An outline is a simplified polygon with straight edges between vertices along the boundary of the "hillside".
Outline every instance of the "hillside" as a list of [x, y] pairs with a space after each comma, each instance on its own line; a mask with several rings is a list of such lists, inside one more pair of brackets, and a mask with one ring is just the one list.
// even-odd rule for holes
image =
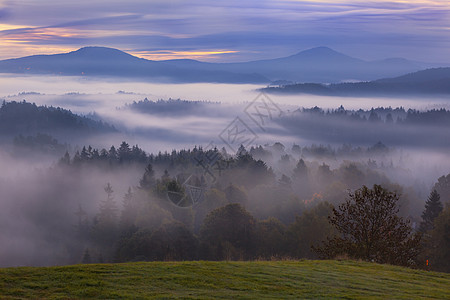
[[348, 261], [289, 261], [235, 262], [162, 262], [115, 264], [79, 265], [59, 267], [33, 268], [29, 267], [0, 269], [0, 295], [2, 299], [32, 298], [36, 299], [85, 298], [118, 299], [157, 298], [252, 298], [256, 299], [271, 298], [315, 299], [320, 298], [369, 298], [442, 299], [450, 297], [450, 274], [414, 270], [386, 265]]
[[269, 87], [261, 89], [269, 93], [310, 94], [334, 96], [388, 96], [409, 95], [413, 96], [432, 95], [446, 95], [450, 94], [450, 68], [434, 68], [411, 73], [397, 77], [392, 78], [388, 78], [365, 82], [333, 84], [328, 85], [317, 83], [306, 83], [285, 85], [281, 85], [277, 87]]
[[100, 133], [109, 133], [118, 131], [114, 127], [103, 122], [94, 120], [86, 117], [77, 115], [68, 110], [58, 107], [37, 106], [36, 104], [23, 101], [21, 102], [8, 102], [4, 101], [0, 108], [0, 139], [4, 138], [8, 139], [17, 135], [34, 135], [38, 133], [50, 134], [59, 137], [64, 137], [87, 136]]

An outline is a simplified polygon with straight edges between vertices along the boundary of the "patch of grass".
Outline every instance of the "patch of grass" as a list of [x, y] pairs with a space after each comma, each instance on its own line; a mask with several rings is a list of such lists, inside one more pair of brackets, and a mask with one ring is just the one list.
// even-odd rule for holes
[[214, 262], [197, 261], [193, 262], [163, 262], [79, 265], [59, 267], [25, 267], [0, 269], [0, 299], [20, 299], [24, 298], [43, 299], [78, 299], [82, 298], [121, 299], [170, 298], [240, 298], [244, 299], [281, 298], [323, 299], [338, 298], [352, 299], [357, 298], [422, 299], [450, 299], [450, 274], [422, 271], [393, 266], [351, 261], [302, 261]]

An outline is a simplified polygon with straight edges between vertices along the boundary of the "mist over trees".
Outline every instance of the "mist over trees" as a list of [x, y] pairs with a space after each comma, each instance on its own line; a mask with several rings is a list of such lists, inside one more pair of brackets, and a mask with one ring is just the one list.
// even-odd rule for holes
[[[123, 143], [100, 150], [88, 145], [72, 153], [66, 152], [52, 168], [33, 171], [18, 178], [27, 183], [26, 189], [2, 180], [0, 185], [6, 194], [2, 220], [7, 224], [4, 239], [24, 239], [42, 250], [31, 256], [26, 249], [9, 246], [4, 250], [2, 265], [20, 265], [26, 255], [28, 265], [66, 264], [84, 262], [115, 262], [149, 260], [183, 260], [200, 259], [223, 260], [290, 258], [319, 258], [318, 254], [311, 249], [318, 246], [329, 237], [337, 236], [339, 232], [328, 222], [328, 216], [347, 198], [349, 191], [377, 184], [397, 193], [398, 217], [410, 220], [412, 227], [418, 229], [426, 198], [421, 198], [421, 190], [399, 184], [392, 180], [389, 173], [396, 174], [397, 166], [376, 162], [389, 156], [391, 150], [380, 143], [368, 148], [343, 146], [339, 148], [319, 145], [305, 146], [294, 145], [290, 150], [280, 143], [241, 149], [237, 155], [218, 148], [204, 150], [200, 147], [149, 154], [137, 145]], [[28, 221], [24, 225], [12, 227], [16, 220], [6, 217], [12, 211]], [[197, 161], [205, 156], [218, 158], [207, 170]], [[433, 240], [437, 244], [446, 230], [436, 225]], [[34, 227], [33, 238], [24, 236], [23, 228]], [[351, 161], [338, 158], [357, 154], [360, 159]], [[434, 257], [446, 257], [438, 246], [433, 253]], [[421, 256], [415, 265], [422, 267], [424, 261]], [[444, 188], [445, 177], [436, 183]], [[388, 261], [400, 264], [405, 262]]]
[[434, 109], [422, 111], [412, 109], [385, 107], [373, 108], [369, 110], [346, 110], [342, 105], [338, 109], [326, 110], [316, 107], [310, 108], [301, 108], [288, 115], [278, 119], [277, 123], [296, 136], [314, 141], [326, 141], [330, 143], [343, 143], [363, 145], [369, 145], [381, 141], [392, 146], [413, 147], [419, 149], [437, 150], [435, 149], [446, 150], [450, 145], [450, 134], [447, 129], [450, 125], [450, 111], [443, 109]]
[[151, 101], [146, 98], [144, 100], [136, 101], [125, 105], [122, 109], [131, 109], [131, 110], [148, 114], [168, 116], [179, 115], [203, 115], [206, 111], [210, 112], [212, 111], [208, 109], [217, 109], [216, 114], [220, 114], [221, 110], [218, 110], [221, 104], [216, 102], [202, 101], [193, 101], [178, 99], [172, 99], [164, 100], [160, 99], [157, 101]]
[[[193, 140], [206, 144], [210, 142], [211, 137], [222, 131], [227, 122], [236, 115], [236, 110], [243, 110], [242, 105], [228, 105], [207, 101], [191, 101], [175, 99], [152, 101], [145, 99], [116, 108], [108, 114], [91, 113], [81, 116], [59, 107], [41, 106], [27, 102], [4, 102], [0, 111], [0, 140], [7, 144], [15, 137], [17, 147], [26, 148], [34, 147], [48, 153], [60, 151], [67, 143], [73, 146], [96, 142], [96, 146], [105, 146], [98, 141], [107, 140], [112, 144], [131, 136], [141, 141], [153, 140], [159, 143], [191, 145]], [[327, 110], [317, 107], [299, 108], [287, 112], [282, 116], [273, 120], [273, 124], [267, 127], [265, 135], [272, 141], [280, 139], [293, 141], [304, 140], [309, 144], [323, 145], [330, 144], [334, 147], [344, 144], [368, 147], [380, 142], [391, 147], [399, 147], [410, 149], [444, 151], [449, 147], [450, 136], [447, 128], [450, 124], [450, 112], [445, 109], [417, 110], [400, 107], [379, 107], [368, 110], [348, 110], [341, 106], [336, 109]], [[198, 131], [200, 125], [209, 130]], [[182, 124], [183, 129], [175, 126], [178, 122]], [[67, 144], [65, 149], [71, 149]]]
[[[4, 246], [0, 251], [0, 265], [5, 266], [164, 260], [190, 260], [194, 259], [227, 260], [302, 258], [319, 258], [318, 253], [312, 250], [328, 239], [338, 238], [340, 233], [328, 218], [346, 199], [364, 186], [378, 186], [396, 195], [395, 218], [410, 222], [411, 232], [421, 232], [421, 250], [416, 260], [412, 255], [405, 261], [387, 259], [382, 255], [374, 257], [363, 256], [349, 248], [329, 256], [339, 255], [419, 267], [435, 269], [448, 270], [444, 261], [449, 256], [445, 248], [447, 216], [445, 206], [450, 200], [450, 176], [436, 168], [427, 167], [419, 174], [414, 172], [415, 158], [385, 142], [402, 131], [422, 128], [424, 132], [414, 131], [419, 137], [430, 129], [448, 125], [448, 110], [417, 111], [400, 108], [376, 108], [369, 110], [348, 111], [342, 108], [327, 111], [319, 108], [303, 109], [274, 121], [301, 135], [316, 135], [317, 144], [299, 139], [298, 145], [279, 142], [240, 148], [235, 154], [227, 148], [196, 146], [169, 151], [149, 153], [140, 145], [124, 141], [107, 147], [89, 144], [67, 143], [73, 137], [103, 139], [106, 133], [115, 132], [115, 128], [105, 123], [100, 116], [81, 117], [63, 109], [41, 106], [24, 102], [5, 102], [1, 110], [0, 121], [10, 126], [12, 130], [2, 132], [5, 147], [0, 151], [0, 164], [7, 172], [0, 174], [1, 201], [0, 206], [0, 241]], [[165, 117], [201, 116], [222, 104], [199, 101], [195, 103], [179, 100], [155, 101], [142, 100], [117, 109], [119, 113], [133, 111], [151, 118], [161, 115]], [[353, 135], [349, 143], [322, 144], [329, 133], [339, 140], [342, 134]], [[233, 109], [216, 112], [212, 117], [226, 118]], [[363, 138], [357, 136], [358, 130], [367, 131]], [[23, 119], [18, 128], [13, 125]], [[436, 205], [438, 197], [443, 206]], [[401, 251], [390, 246], [392, 251]]]

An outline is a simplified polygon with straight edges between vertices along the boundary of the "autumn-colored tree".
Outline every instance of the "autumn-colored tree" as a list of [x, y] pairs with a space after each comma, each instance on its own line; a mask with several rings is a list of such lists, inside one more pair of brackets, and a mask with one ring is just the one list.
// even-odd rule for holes
[[246, 205], [248, 201], [248, 197], [244, 187], [240, 187], [236, 185], [230, 183], [224, 190], [226, 198], [229, 203], [238, 203], [244, 206]]
[[374, 185], [372, 190], [365, 186], [349, 194], [349, 198], [336, 209], [333, 209], [333, 214], [329, 217], [329, 221], [338, 231], [339, 235], [327, 240], [322, 246], [315, 249], [322, 258], [333, 258], [340, 255], [346, 255], [351, 258], [406, 266], [414, 264], [415, 259], [419, 253], [420, 247], [420, 234], [412, 234], [412, 229], [407, 221], [397, 215], [399, 210], [397, 204], [399, 197], [396, 193], [388, 191], [379, 185]]

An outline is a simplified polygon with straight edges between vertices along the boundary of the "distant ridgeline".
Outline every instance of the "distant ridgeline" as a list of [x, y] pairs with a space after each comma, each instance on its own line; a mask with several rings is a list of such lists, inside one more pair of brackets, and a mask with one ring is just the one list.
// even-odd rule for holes
[[433, 95], [450, 95], [450, 68], [436, 68], [417, 72], [394, 78], [381, 79], [367, 82], [343, 83], [328, 84], [314, 83], [300, 83], [296, 84], [280, 85], [276, 87], [266, 87], [261, 90], [271, 93], [286, 93], [295, 94], [300, 93], [321, 95], [328, 96], [399, 96], [406, 95], [410, 96]]
[[316, 118], [321, 117], [328, 120], [343, 120], [357, 122], [364, 122], [393, 124], [420, 125], [429, 125], [450, 126], [450, 111], [443, 108], [423, 111], [412, 109], [405, 110], [405, 108], [401, 107], [394, 108], [390, 107], [383, 107], [373, 108], [369, 110], [346, 110], [342, 105], [337, 109], [325, 110], [316, 106], [312, 108], [302, 108], [295, 111], [289, 116], [295, 119], [296, 116], [305, 115], [313, 116]]
[[99, 133], [116, 132], [115, 127], [101, 121], [93, 120], [89, 118], [77, 115], [68, 110], [57, 107], [38, 106], [25, 101], [21, 102], [9, 102], [3, 101], [0, 110], [0, 138], [9, 138], [16, 136], [23, 135], [49, 134], [57, 136], [71, 136], [76, 137]]

